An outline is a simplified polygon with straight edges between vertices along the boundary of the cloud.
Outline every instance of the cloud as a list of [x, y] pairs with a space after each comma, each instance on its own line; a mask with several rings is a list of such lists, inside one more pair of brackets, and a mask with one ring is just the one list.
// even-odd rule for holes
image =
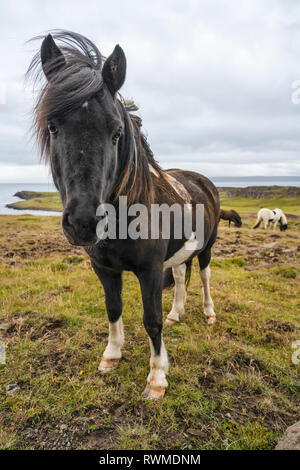
[[[13, 167], [17, 178], [23, 176], [25, 166], [31, 167], [25, 178], [37, 177], [38, 154], [29, 137], [30, 115], [33, 99], [30, 90], [25, 91], [23, 83], [24, 74], [33, 53], [34, 45], [24, 45], [25, 41], [43, 31], [55, 28], [70, 29], [84, 34], [95, 41], [104, 55], [108, 55], [116, 43], [120, 43], [126, 52], [128, 64], [127, 78], [122, 94], [135, 100], [140, 106], [139, 112], [143, 119], [144, 128], [157, 159], [164, 168], [172, 166], [197, 170], [210, 176], [235, 175], [299, 175], [299, 152], [300, 148], [299, 117], [300, 105], [292, 104], [292, 82], [299, 78], [300, 14], [298, 1], [282, 2], [278, 0], [252, 1], [219, 0], [191, 1], [172, 0], [145, 2], [134, 0], [107, 3], [88, 0], [83, 3], [78, 1], [39, 0], [15, 0], [2, 6], [1, 25], [2, 39], [0, 46], [1, 66], [0, 82], [5, 84], [7, 104], [0, 104], [0, 179], [5, 179]], [[48, 178], [41, 166], [40, 179]]]

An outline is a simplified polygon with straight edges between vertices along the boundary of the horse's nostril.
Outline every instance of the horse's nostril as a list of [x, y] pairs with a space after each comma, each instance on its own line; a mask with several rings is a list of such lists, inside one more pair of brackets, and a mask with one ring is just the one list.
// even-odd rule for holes
[[65, 213], [63, 219], [63, 226], [66, 227], [71, 227], [72, 225], [71, 218], [69, 213]]
[[70, 215], [68, 214], [67, 213], [66, 221], [69, 226], [72, 226], [71, 219]]

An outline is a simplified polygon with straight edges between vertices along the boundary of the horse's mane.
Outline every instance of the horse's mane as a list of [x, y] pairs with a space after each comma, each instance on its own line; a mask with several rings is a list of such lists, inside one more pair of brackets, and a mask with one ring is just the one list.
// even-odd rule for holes
[[[70, 31], [54, 30], [51, 34], [62, 52], [66, 63], [62, 67], [61, 58], [56, 58], [52, 62], [50, 67], [61, 66], [59, 71], [51, 77], [51, 83], [45, 80], [40, 57], [40, 51], [36, 53], [29, 66], [26, 77], [32, 79], [35, 84], [42, 82], [34, 109], [33, 130], [39, 145], [41, 158], [47, 162], [51, 159], [50, 150], [50, 143], [47, 125], [51, 118], [68, 114], [79, 107], [87, 100], [103, 90], [102, 67], [105, 59], [94, 43], [82, 35]], [[120, 163], [119, 176], [113, 191], [113, 198], [118, 198], [120, 194], [127, 195], [129, 204], [139, 201], [148, 204], [153, 202], [154, 195], [153, 184], [149, 166], [166, 181], [163, 170], [156, 161], [145, 136], [141, 131], [142, 121], [138, 116], [131, 113], [138, 109], [133, 102], [126, 102], [120, 95], [117, 102], [125, 121], [125, 137], [119, 140]], [[45, 36], [38, 36], [31, 40], [42, 40]]]

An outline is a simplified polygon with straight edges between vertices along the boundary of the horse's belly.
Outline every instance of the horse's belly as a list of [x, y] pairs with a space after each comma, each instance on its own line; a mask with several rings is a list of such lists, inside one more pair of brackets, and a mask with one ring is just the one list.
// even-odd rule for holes
[[164, 262], [163, 267], [165, 269], [169, 269], [167, 268], [178, 266], [182, 264], [188, 260], [195, 251], [199, 249], [199, 243], [195, 236], [195, 232], [193, 232], [191, 238], [185, 242], [183, 246], [169, 258]]

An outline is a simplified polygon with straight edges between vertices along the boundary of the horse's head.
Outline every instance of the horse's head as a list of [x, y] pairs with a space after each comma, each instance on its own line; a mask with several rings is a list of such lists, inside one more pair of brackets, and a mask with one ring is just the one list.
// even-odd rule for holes
[[[124, 128], [121, 106], [116, 97], [117, 92], [124, 83], [126, 71], [126, 60], [123, 50], [117, 45], [102, 67], [102, 58], [97, 48], [87, 39], [73, 33], [67, 33], [67, 45], [59, 48], [51, 35], [46, 36], [41, 46], [40, 57], [43, 70], [47, 80], [47, 84], [41, 94], [36, 109], [36, 123], [43, 148], [49, 159], [54, 182], [60, 193], [64, 208], [62, 222], [64, 232], [70, 243], [78, 245], [92, 245], [97, 242], [96, 229], [96, 210], [99, 204], [106, 201], [112, 190], [116, 172], [119, 140]], [[74, 47], [74, 42], [80, 46], [84, 45], [85, 55]]]
[[233, 221], [235, 226], [238, 227], [238, 228], [242, 226], [242, 220], [240, 216], [236, 211], [232, 210]]

